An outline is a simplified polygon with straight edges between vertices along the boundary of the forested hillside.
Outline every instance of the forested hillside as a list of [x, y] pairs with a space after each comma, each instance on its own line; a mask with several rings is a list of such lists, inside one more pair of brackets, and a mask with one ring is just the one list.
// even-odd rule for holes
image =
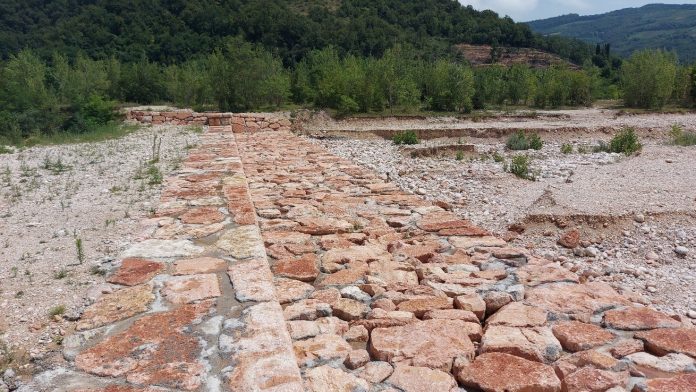
[[330, 1], [308, 0], [147, 0], [114, 1], [103, 0], [0, 0], [0, 57], [5, 58], [23, 48], [31, 48], [43, 58], [49, 58], [55, 50], [72, 59], [81, 52], [94, 59], [114, 57], [121, 61], [129, 62], [145, 58], [159, 63], [170, 64], [184, 61], [201, 54], [207, 54], [218, 48], [226, 36], [241, 36], [248, 41], [261, 44], [289, 65], [298, 61], [311, 51], [332, 45], [344, 54], [379, 56], [396, 43], [412, 45], [425, 55], [433, 56], [447, 52], [452, 44], [467, 43], [539, 48], [546, 49], [579, 63], [591, 55], [586, 46], [572, 40], [559, 38], [543, 39], [535, 36], [527, 26], [489, 11], [480, 12], [452, 0], [338, 0]]
[[[474, 110], [512, 106], [529, 106], [544, 108], [591, 105], [594, 99], [625, 99], [629, 104], [641, 107], [658, 108], [669, 104], [691, 106], [696, 96], [696, 69], [676, 64], [676, 57], [663, 51], [647, 52], [624, 62], [610, 54], [610, 46], [598, 47], [574, 39], [534, 35], [528, 27], [488, 11], [478, 12], [453, 0], [199, 0], [132, 0], [119, 2], [103, 0], [0, 0], [0, 143], [24, 144], [59, 134], [84, 134], [118, 126], [117, 107], [125, 103], [142, 104], [166, 103], [198, 110], [247, 111], [305, 107], [331, 109], [337, 116], [358, 113], [470, 112]], [[509, 59], [510, 52], [539, 53], [536, 48], [558, 54], [541, 61], [516, 62]], [[459, 50], [466, 44], [478, 44], [477, 51], [487, 60], [480, 67]]]
[[683, 62], [693, 62], [696, 58], [696, 5], [692, 4], [677, 5], [659, 4], [653, 4], [637, 8], [628, 8], [600, 15], [582, 16], [575, 14], [566, 15], [548, 19], [529, 22], [530, 27], [535, 31], [545, 35], [573, 37], [593, 43], [610, 43], [615, 53], [626, 56], [639, 49], [664, 49], [670, 51], [675, 51]]

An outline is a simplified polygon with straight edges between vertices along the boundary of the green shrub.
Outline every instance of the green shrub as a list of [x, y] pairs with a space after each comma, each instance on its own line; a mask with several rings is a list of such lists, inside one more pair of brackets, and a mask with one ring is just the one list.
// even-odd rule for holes
[[681, 126], [677, 125], [673, 125], [670, 134], [672, 138], [672, 143], [676, 145], [683, 146], [692, 146], [696, 145], [696, 133], [690, 132], [685, 132]]
[[398, 133], [393, 136], [392, 140], [395, 145], [412, 145], [419, 144], [418, 137], [414, 131], [407, 131]]
[[506, 145], [508, 149], [516, 151], [533, 149], [536, 150], [540, 150], [543, 146], [543, 142], [537, 134], [527, 135], [522, 131], [519, 131], [507, 138]]
[[456, 160], [458, 161], [462, 161], [464, 158], [464, 153], [462, 151], [458, 151], [456, 155]]
[[494, 162], [499, 163], [505, 162], [504, 161], [504, 156], [503, 156], [496, 151], [496, 152], [493, 153], [493, 158]]
[[638, 137], [635, 133], [634, 129], [629, 127], [624, 129], [615, 136], [612, 139], [609, 144], [609, 148], [610, 152], [617, 153], [622, 153], [628, 156], [642, 149], [642, 145], [639, 141]]
[[534, 150], [541, 150], [543, 147], [543, 142], [540, 137], [536, 134], [532, 135], [528, 137], [529, 148], [533, 149]]
[[564, 143], [561, 147], [561, 152], [564, 154], [571, 154], [573, 151], [573, 147], [572, 145], [568, 143]]
[[511, 173], [520, 178], [528, 180], [535, 181], [536, 177], [530, 170], [531, 158], [527, 155], [517, 155], [512, 158], [510, 165], [507, 167], [507, 171]]

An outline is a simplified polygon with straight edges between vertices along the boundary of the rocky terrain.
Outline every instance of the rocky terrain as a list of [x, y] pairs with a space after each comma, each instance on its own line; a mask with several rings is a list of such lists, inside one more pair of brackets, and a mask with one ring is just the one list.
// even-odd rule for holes
[[70, 327], [68, 320], [76, 320], [84, 307], [102, 294], [105, 271], [101, 269], [102, 264], [111, 262], [122, 249], [142, 235], [141, 220], [152, 212], [158, 199], [163, 178], [180, 166], [181, 160], [198, 142], [197, 130], [189, 127], [157, 126], [139, 130], [121, 139], [101, 142], [28, 148], [16, 153], [0, 155], [0, 280], [2, 284], [0, 291], [0, 349], [0, 368], [11, 358], [17, 371], [26, 371], [22, 367], [26, 361], [40, 359], [46, 352], [55, 348]]
[[[666, 138], [649, 141], [640, 155], [635, 157], [592, 151], [598, 140], [580, 137], [572, 140], [574, 153], [562, 154], [560, 141], [547, 142], [542, 150], [523, 152], [532, 158], [531, 170], [537, 174], [537, 182], [520, 179], [504, 170], [511, 157], [520, 153], [506, 150], [504, 140], [439, 139], [425, 142], [423, 147], [430, 145], [456, 145], [466, 140], [475, 143], [476, 155], [458, 161], [455, 155], [417, 158], [386, 140], [323, 139], [321, 143], [335, 153], [380, 173], [404, 189], [434, 201], [440, 200], [452, 205], [460, 215], [523, 246], [533, 247], [539, 254], [558, 261], [591, 280], [607, 281], [643, 294], [665, 310], [696, 316], [696, 301], [690, 289], [696, 285], [696, 204], [696, 192], [690, 184], [696, 183], [696, 155], [693, 147], [668, 146]], [[577, 244], [569, 248], [558, 244], [559, 238], [569, 232], [578, 235]]]
[[[4, 372], [0, 390], [82, 392], [147, 391], [302, 391], [417, 392], [422, 391], [691, 392], [696, 384], [696, 328], [686, 290], [693, 278], [683, 266], [693, 265], [692, 160], [690, 152], [650, 140], [637, 158], [603, 153], [561, 154], [555, 140], [531, 155], [536, 182], [514, 178], [502, 168], [512, 157], [497, 140], [434, 140], [426, 153], [373, 140], [331, 139], [316, 140], [269, 127], [264, 117], [231, 115], [229, 125], [208, 127], [174, 172], [165, 178], [159, 200], [139, 222], [140, 234], [115, 257], [99, 265], [107, 279], [75, 314], [56, 314], [51, 324], [71, 326], [46, 354], [30, 358], [31, 374], [17, 374], [15, 365]], [[661, 276], [680, 287], [665, 289], [660, 283]], [[643, 182], [631, 181], [627, 173], [642, 173]], [[644, 254], [646, 268], [630, 260]], [[656, 167], [640, 172], [644, 162], [652, 162]], [[575, 150], [583, 147], [589, 141], [575, 140]], [[613, 215], [606, 211], [623, 206]]]

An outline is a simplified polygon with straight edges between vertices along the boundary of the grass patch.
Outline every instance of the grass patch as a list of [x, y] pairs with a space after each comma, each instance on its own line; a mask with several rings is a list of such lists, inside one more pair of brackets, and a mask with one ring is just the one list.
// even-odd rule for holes
[[515, 151], [530, 150], [530, 149], [537, 150], [541, 150], [543, 147], [543, 142], [540, 137], [536, 134], [527, 135], [523, 131], [519, 131], [509, 137], [506, 142], [506, 147], [511, 150]]
[[458, 151], [455, 158], [458, 161], [462, 161], [464, 158], [464, 153], [462, 151]]
[[414, 131], [403, 131], [405, 132], [400, 132], [396, 134], [392, 137], [392, 140], [395, 145], [412, 145], [419, 144], [419, 139]]
[[71, 168], [71, 166], [63, 163], [61, 155], [54, 159], [50, 155], [46, 155], [42, 164], [42, 168], [51, 172], [52, 174], [57, 175], [69, 171]]
[[67, 270], [63, 269], [60, 270], [54, 273], [54, 279], [59, 280], [66, 278], [68, 275], [68, 274]]
[[82, 143], [96, 142], [113, 139], [117, 139], [125, 136], [139, 129], [139, 125], [128, 125], [116, 123], [110, 123], [108, 124], [95, 127], [88, 131], [80, 133], [68, 132], [58, 132], [48, 135], [34, 135], [29, 137], [22, 142], [21, 146], [28, 147], [39, 145], [73, 144]]
[[507, 166], [506, 171], [513, 174], [519, 178], [520, 178], [532, 181], [536, 181], [536, 175], [530, 170], [531, 158], [527, 155], [517, 155], [512, 158], [511, 163]]
[[163, 176], [162, 173], [158, 167], [154, 164], [150, 164], [149, 166], [148, 164], [147, 172], [146, 172], [148, 180], [148, 185], [157, 185], [161, 184], [163, 180]]
[[3, 154], [9, 154], [14, 152], [14, 151], [11, 147], [4, 145], [0, 145], [0, 155]]
[[690, 132], [685, 132], [681, 126], [677, 125], [673, 125], [671, 130], [670, 135], [672, 139], [672, 144], [680, 146], [692, 146], [696, 145], [696, 133]]
[[564, 154], [569, 154], [573, 153], [573, 147], [572, 145], [568, 143], [564, 143], [561, 147], [561, 149], [560, 151]]
[[65, 305], [58, 305], [49, 309], [49, 316], [53, 317], [56, 316], [64, 314], [66, 309]]

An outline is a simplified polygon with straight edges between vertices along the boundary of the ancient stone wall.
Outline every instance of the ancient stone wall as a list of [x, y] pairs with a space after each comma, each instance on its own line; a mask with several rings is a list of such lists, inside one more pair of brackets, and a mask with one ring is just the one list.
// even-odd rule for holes
[[199, 125], [220, 126], [231, 126], [234, 133], [261, 131], [290, 131], [293, 122], [288, 118], [281, 115], [273, 114], [250, 114], [228, 113], [217, 113], [211, 112], [199, 113], [189, 110], [167, 111], [154, 111], [128, 110], [125, 119], [143, 124]]

